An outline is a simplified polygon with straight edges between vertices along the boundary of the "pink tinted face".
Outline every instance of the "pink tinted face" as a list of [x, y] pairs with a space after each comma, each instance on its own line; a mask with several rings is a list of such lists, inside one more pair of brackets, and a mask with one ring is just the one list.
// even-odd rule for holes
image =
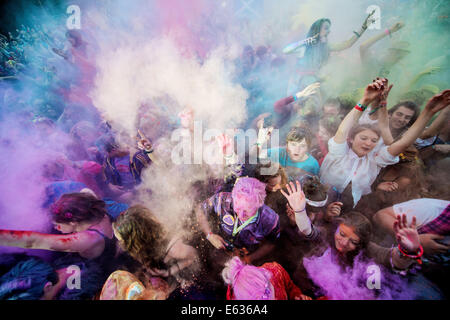
[[240, 194], [235, 195], [237, 196], [233, 196], [233, 207], [238, 216], [241, 221], [245, 221], [249, 219], [251, 217], [256, 214], [256, 213], [259, 208], [259, 204], [255, 202], [255, 201], [254, 197], [253, 199], [244, 195]]
[[371, 130], [366, 129], [358, 133], [352, 141], [352, 149], [359, 157], [363, 157], [369, 153], [374, 149], [377, 144], [379, 137], [376, 133]]
[[342, 223], [338, 228], [335, 234], [335, 246], [338, 251], [344, 254], [346, 254], [353, 251], [357, 248], [360, 243], [360, 238], [354, 233], [354, 228], [346, 225]]
[[182, 127], [187, 128], [189, 128], [193, 121], [194, 116], [193, 115], [193, 111], [190, 109], [185, 109], [179, 114], [180, 120]]
[[60, 232], [64, 234], [66, 234], [73, 233], [75, 228], [74, 227], [73, 225], [66, 223], [59, 223], [53, 222], [54, 228]]

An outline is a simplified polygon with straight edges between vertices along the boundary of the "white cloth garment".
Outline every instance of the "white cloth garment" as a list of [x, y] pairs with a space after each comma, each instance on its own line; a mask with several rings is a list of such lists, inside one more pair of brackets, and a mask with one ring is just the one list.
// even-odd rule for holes
[[329, 151], [322, 164], [319, 175], [322, 182], [336, 187], [339, 192], [343, 192], [347, 185], [352, 181], [352, 194], [355, 207], [362, 196], [371, 192], [371, 186], [382, 168], [398, 162], [399, 160], [398, 156], [394, 157], [387, 151], [388, 147], [379, 141], [376, 147], [367, 155], [361, 158], [356, 155], [346, 142], [339, 144], [335, 142], [333, 137], [328, 141]]
[[413, 216], [416, 216], [416, 220], [417, 228], [421, 227], [432, 221], [439, 216], [450, 203], [450, 201], [428, 198], [420, 198], [393, 205], [393, 210], [396, 215], [406, 214], [408, 224], [411, 223]]

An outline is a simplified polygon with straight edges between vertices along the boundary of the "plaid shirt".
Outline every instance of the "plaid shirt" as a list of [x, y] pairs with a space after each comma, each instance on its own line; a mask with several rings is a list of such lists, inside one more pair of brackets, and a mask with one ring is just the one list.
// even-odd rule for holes
[[450, 205], [448, 205], [440, 215], [436, 218], [430, 222], [423, 226], [418, 229], [419, 234], [429, 233], [443, 235], [449, 235], [450, 233]]

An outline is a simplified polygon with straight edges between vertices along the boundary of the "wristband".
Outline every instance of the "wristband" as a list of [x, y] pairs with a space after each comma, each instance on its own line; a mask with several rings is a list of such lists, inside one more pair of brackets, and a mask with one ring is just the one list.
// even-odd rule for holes
[[212, 236], [212, 232], [209, 232], [206, 237], [206, 238], [208, 241], [211, 234]]
[[300, 213], [304, 211], [306, 211], [306, 205], [302, 210], [294, 211], [294, 213]]
[[357, 103], [354, 108], [358, 110], [359, 111], [364, 112], [364, 110], [368, 107], [361, 104], [362, 103]]
[[353, 31], [354, 34], [359, 38], [360, 38], [360, 34], [355, 31]]
[[422, 263], [421, 257], [423, 256], [423, 248], [420, 244], [418, 251], [418, 253], [414, 255], [407, 253], [406, 252], [404, 249], [403, 250], [400, 244], [398, 245], [398, 249], [401, 255], [405, 257], [412, 258], [410, 259], [415, 259], [419, 264], [423, 264]]
[[386, 29], [385, 32], [387, 36], [388, 34], [391, 38], [391, 33], [389, 29]]

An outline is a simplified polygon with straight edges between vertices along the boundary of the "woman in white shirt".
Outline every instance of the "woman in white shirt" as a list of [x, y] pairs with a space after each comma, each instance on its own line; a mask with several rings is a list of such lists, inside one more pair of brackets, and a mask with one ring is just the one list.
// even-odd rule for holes
[[[392, 86], [388, 86], [388, 79], [378, 79], [366, 87], [363, 97], [353, 110], [348, 113], [341, 123], [335, 136], [329, 140], [329, 152], [325, 158], [321, 167], [320, 176], [322, 183], [333, 185], [341, 192], [350, 187], [354, 208], [362, 196], [370, 193], [372, 185], [382, 167], [399, 162], [398, 155], [415, 141], [435, 113], [443, 109], [450, 104], [450, 90], [446, 90], [430, 99], [417, 120], [399, 140], [393, 143], [392, 135], [390, 133], [386, 105], [387, 96]], [[380, 105], [379, 129], [371, 125], [358, 125], [354, 127], [363, 112], [371, 102]], [[385, 144], [381, 143], [380, 136], [382, 136]]]

